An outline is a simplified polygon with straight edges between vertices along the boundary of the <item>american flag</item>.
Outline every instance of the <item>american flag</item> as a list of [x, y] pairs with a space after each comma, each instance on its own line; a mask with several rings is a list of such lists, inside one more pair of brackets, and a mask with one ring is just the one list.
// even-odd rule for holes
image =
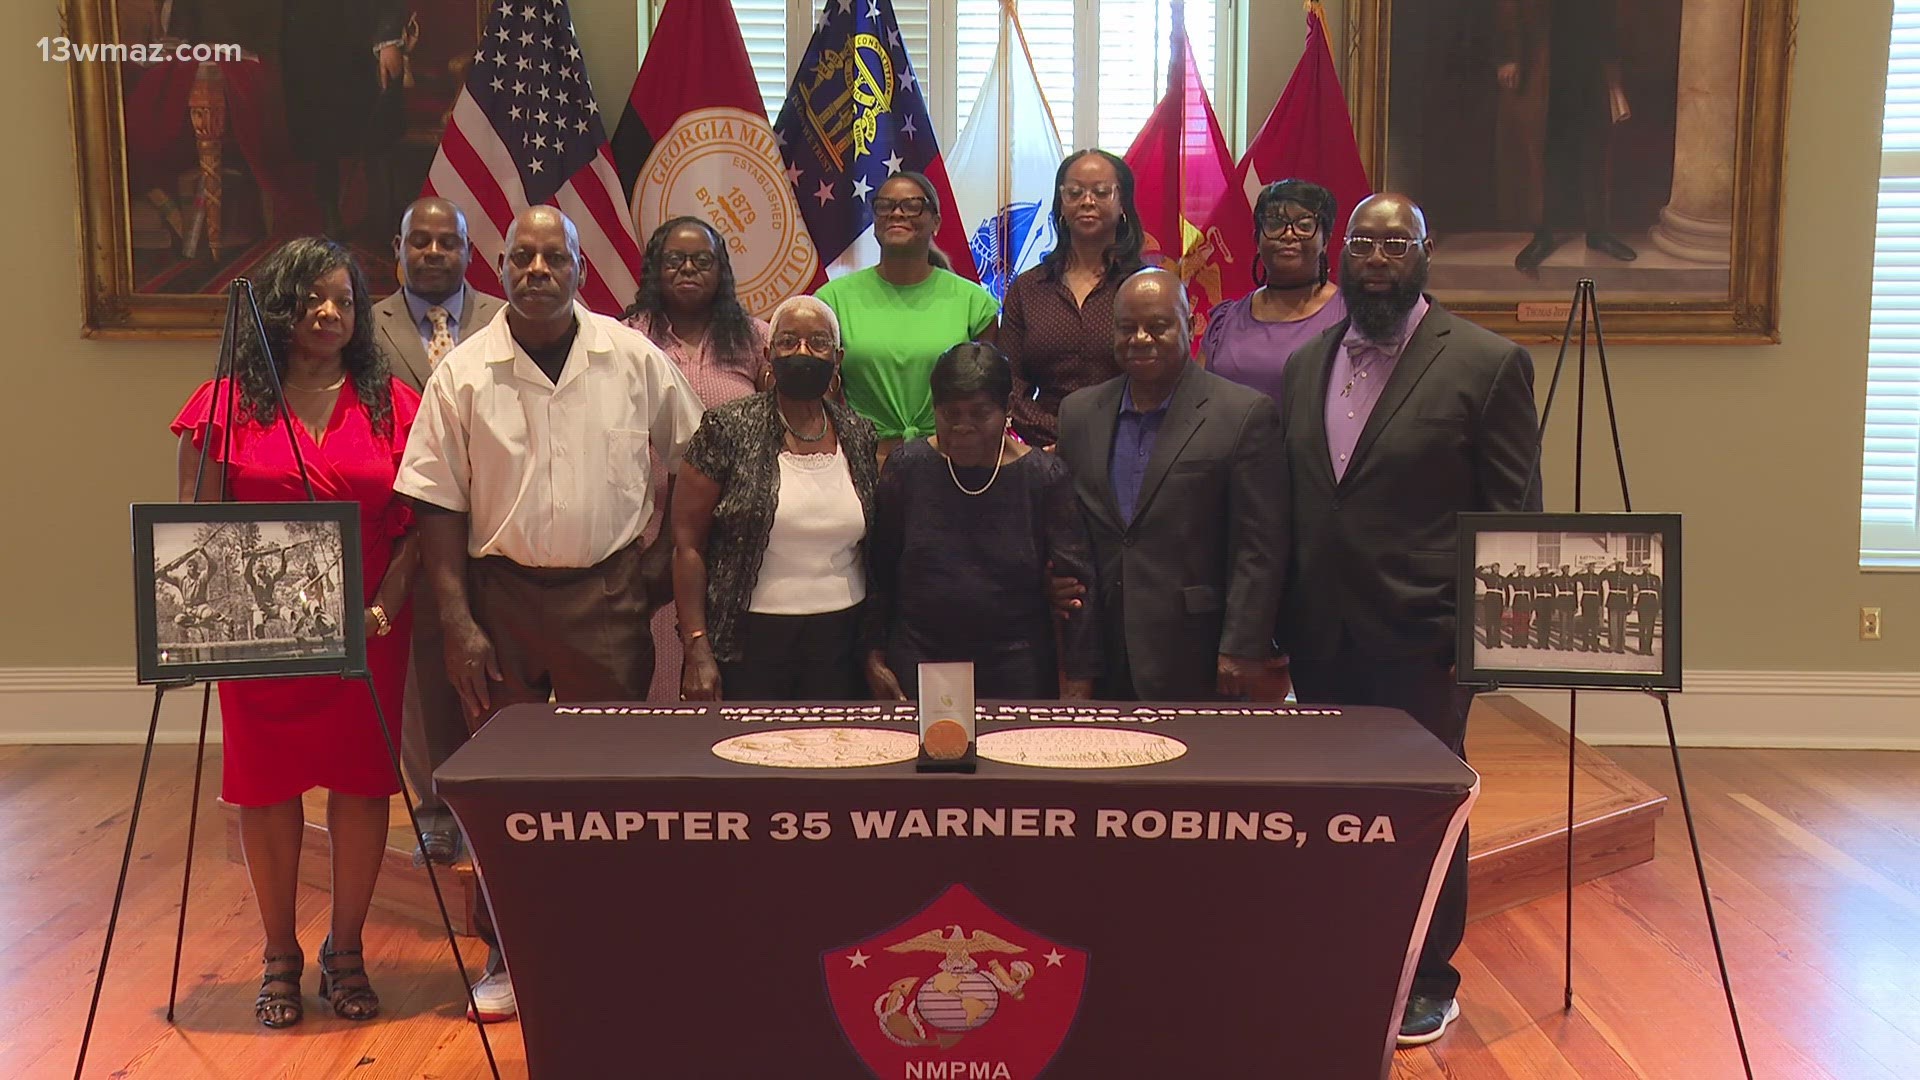
[[[816, 245], [822, 267], [837, 261], [853, 269], [877, 261], [878, 249], [870, 239], [872, 193], [897, 171], [919, 171], [934, 183], [943, 207], [942, 223], [934, 241], [952, 262], [955, 273], [977, 281], [962, 215], [958, 212], [921, 87], [913, 68], [890, 0], [823, 0], [811, 39], [774, 128], [808, 230]], [[867, 252], [854, 247], [865, 236]]]
[[553, 204], [563, 211], [578, 227], [586, 276], [579, 296], [593, 311], [616, 316], [634, 297], [643, 259], [608, 148], [608, 142], [565, 0], [501, 0], [491, 10], [466, 83], [455, 104], [425, 186], [425, 193], [447, 198], [467, 212], [473, 255], [467, 279], [479, 291], [504, 296], [497, 269], [507, 228], [518, 213], [530, 205]]

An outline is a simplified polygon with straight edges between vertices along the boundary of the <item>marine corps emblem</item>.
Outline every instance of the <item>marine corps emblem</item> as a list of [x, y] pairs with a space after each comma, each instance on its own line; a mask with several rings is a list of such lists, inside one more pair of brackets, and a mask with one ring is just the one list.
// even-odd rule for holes
[[843, 1032], [868, 1069], [882, 1080], [973, 1080], [1030, 1080], [1041, 1075], [1060, 1047], [1078, 1009], [1087, 973], [1088, 954], [1042, 937], [1000, 916], [961, 885], [955, 885], [922, 911], [893, 928], [854, 945], [821, 954], [828, 991]]

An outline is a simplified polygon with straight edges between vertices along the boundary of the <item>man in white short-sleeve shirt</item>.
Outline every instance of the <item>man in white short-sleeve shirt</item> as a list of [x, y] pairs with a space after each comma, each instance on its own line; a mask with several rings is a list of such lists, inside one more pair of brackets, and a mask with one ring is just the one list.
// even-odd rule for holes
[[[650, 480], [650, 450], [674, 470], [702, 415], [700, 399], [676, 366], [642, 334], [575, 301], [583, 272], [575, 226], [553, 206], [535, 206], [521, 213], [510, 228], [500, 268], [509, 304], [489, 324], [449, 352], [429, 377], [394, 488], [418, 506], [427, 575], [439, 602], [448, 674], [474, 727], [500, 707], [521, 702], [643, 699], [652, 679], [651, 611], [669, 595], [670, 534], [644, 550], [639, 539], [656, 501]], [[495, 956], [475, 995], [481, 1020], [503, 1019], [514, 1012], [511, 988]]]

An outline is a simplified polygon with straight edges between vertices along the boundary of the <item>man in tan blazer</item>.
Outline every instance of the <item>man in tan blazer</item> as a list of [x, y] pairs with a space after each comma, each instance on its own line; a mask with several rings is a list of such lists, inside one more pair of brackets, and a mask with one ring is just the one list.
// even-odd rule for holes
[[[469, 335], [489, 323], [504, 303], [463, 283], [470, 257], [465, 216], [457, 206], [441, 198], [423, 198], [408, 206], [393, 242], [405, 285], [373, 306], [377, 339], [389, 355], [394, 375], [420, 391], [438, 360]], [[432, 771], [466, 740], [468, 731], [461, 704], [445, 673], [442, 634], [434, 595], [422, 574], [414, 598], [413, 644], [403, 712], [403, 750], [406, 775], [418, 794], [425, 849], [414, 854], [417, 865], [428, 859], [450, 866], [459, 855], [459, 834], [449, 811], [432, 792]]]

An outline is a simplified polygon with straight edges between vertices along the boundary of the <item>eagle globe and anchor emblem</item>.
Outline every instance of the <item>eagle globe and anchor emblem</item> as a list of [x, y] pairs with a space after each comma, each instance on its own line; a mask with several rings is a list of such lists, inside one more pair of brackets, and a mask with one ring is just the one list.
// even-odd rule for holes
[[978, 1077], [1026, 1080], [1039, 1075], [1059, 1049], [1076, 1014], [1086, 978], [1088, 954], [1039, 936], [1005, 919], [961, 885], [954, 885], [924, 910], [895, 927], [859, 943], [822, 953], [829, 995], [844, 1034], [870, 1070], [885, 1080], [921, 1077]]

